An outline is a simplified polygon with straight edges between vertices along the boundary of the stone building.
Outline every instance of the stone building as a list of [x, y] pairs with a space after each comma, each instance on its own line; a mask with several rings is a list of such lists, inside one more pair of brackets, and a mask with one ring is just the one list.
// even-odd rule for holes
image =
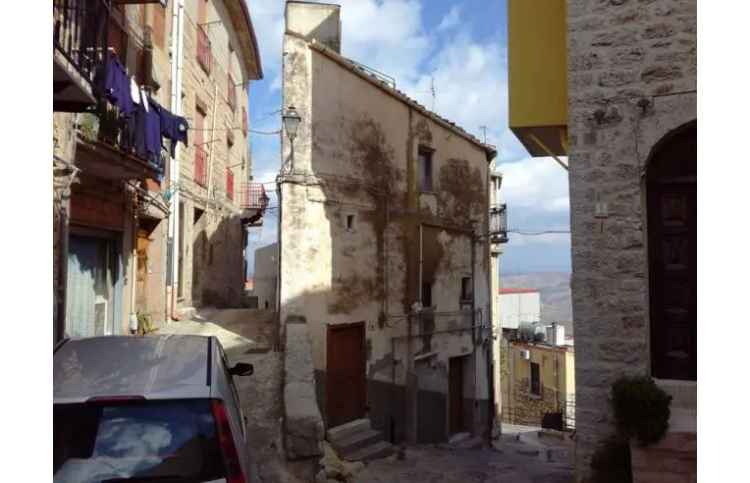
[[[239, 0], [213, 1], [116, 2], [92, 1], [53, 2], [54, 66], [53, 161], [54, 342], [63, 337], [129, 333], [135, 327], [138, 315], [160, 325], [174, 312], [168, 288], [172, 281], [171, 242], [181, 241], [169, 235], [180, 215], [186, 239], [201, 238], [189, 228], [201, 220], [193, 208], [205, 198], [204, 236], [214, 245], [216, 264], [203, 287], [228, 298], [236, 283], [230, 276], [243, 261], [241, 219], [258, 215], [240, 196], [230, 197], [249, 177], [251, 167], [247, 149], [247, 95], [242, 86], [261, 74], [254, 35], [245, 3]], [[178, 143], [174, 159], [166, 147], [150, 161], [126, 147], [127, 126], [95, 85], [95, 74], [105, 63], [105, 53], [116, 56], [143, 92], [172, 113], [188, 117], [188, 148]], [[206, 165], [212, 167], [213, 199], [191, 184], [194, 177], [195, 142], [205, 138], [212, 142]], [[180, 302], [192, 305], [192, 264], [185, 260], [194, 253], [191, 245], [181, 245], [181, 291], [188, 295]], [[213, 117], [203, 124], [214, 131], [197, 131], [195, 109], [203, 101]], [[196, 44], [196, 32], [210, 30], [200, 50]], [[198, 50], [207, 66], [199, 73]]]
[[492, 417], [491, 339], [489, 329], [492, 309], [490, 259], [490, 174], [495, 151], [454, 124], [434, 114], [396, 89], [393, 81], [341, 55], [340, 10], [336, 5], [289, 1], [286, 5], [286, 29], [283, 46], [283, 107], [294, 107], [302, 119], [293, 142], [286, 131], [282, 136], [283, 167], [279, 179], [280, 207], [280, 317], [283, 329], [305, 323], [310, 336], [318, 403], [328, 428], [367, 416], [383, 437], [392, 441], [440, 441], [461, 430], [486, 436]]
[[[511, 127], [534, 156], [569, 156], [572, 246], [572, 289], [576, 344], [576, 480], [588, 481], [592, 455], [615, 430], [609, 396], [612, 383], [622, 375], [651, 375], [662, 388], [673, 396], [669, 431], [661, 443], [633, 452], [634, 481], [690, 481], [695, 478], [696, 340], [696, 4], [694, 0], [611, 1], [587, 0], [553, 1], [545, 12], [530, 10], [526, 1], [509, 1], [509, 62]], [[532, 23], [545, 29], [546, 35], [533, 37], [527, 27]], [[658, 467], [648, 462], [662, 460]]]
[[[504, 338], [502, 342], [504, 346], [501, 351], [503, 377], [502, 380], [503, 422], [536, 426], [549, 425], [544, 418], [549, 415], [559, 415], [560, 426], [555, 429], [570, 429], [575, 423], [575, 369], [574, 350], [572, 346], [560, 345], [544, 342], [523, 341], [516, 338]], [[556, 425], [552, 418], [552, 426]]]

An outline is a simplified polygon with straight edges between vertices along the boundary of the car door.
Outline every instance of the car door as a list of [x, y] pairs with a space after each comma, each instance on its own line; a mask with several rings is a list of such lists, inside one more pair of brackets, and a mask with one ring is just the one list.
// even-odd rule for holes
[[231, 407], [230, 412], [236, 420], [237, 424], [241, 429], [241, 433], [240, 435], [243, 448], [246, 441], [246, 420], [244, 416], [238, 391], [233, 377], [229, 372], [230, 363], [223, 348], [220, 344], [217, 344], [219, 350], [222, 369], [223, 374], [228, 386], [231, 399], [231, 404], [229, 400], [227, 405]]

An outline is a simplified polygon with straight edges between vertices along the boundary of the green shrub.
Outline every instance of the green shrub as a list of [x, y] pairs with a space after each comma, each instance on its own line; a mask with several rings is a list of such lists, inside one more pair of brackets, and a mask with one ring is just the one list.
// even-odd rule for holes
[[651, 377], [637, 376], [635, 377], [622, 377], [615, 382], [612, 387], [612, 403], [619, 432], [627, 439], [635, 437], [642, 446], [658, 442], [667, 432], [670, 413], [671, 396], [658, 387]]

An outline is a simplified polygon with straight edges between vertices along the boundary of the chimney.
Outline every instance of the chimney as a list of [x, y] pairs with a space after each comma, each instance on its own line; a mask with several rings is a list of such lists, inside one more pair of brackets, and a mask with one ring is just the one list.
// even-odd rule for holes
[[301, 36], [308, 41], [314, 40], [340, 54], [341, 40], [340, 5], [297, 1], [287, 1], [286, 6], [285, 17], [286, 31]]

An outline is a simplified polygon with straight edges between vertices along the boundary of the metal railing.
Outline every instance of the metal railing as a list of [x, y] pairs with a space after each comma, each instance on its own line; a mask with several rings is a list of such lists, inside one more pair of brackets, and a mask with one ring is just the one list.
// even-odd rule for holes
[[506, 204], [498, 204], [490, 207], [490, 225], [489, 230], [492, 243], [506, 243], [508, 240], [507, 213], [507, 208]]
[[240, 193], [240, 201], [239, 199], [240, 208], [264, 211], [267, 207], [269, 202], [269, 198], [262, 183], [244, 183], [241, 188]]
[[199, 185], [206, 188], [208, 183], [207, 166], [207, 154], [205, 150], [202, 146], [196, 145], [194, 147], [195, 151], [194, 172], [194, 181]]
[[93, 79], [97, 66], [102, 63], [107, 46], [107, 30], [110, 8], [110, 0], [53, 0], [53, 40], [55, 49], [61, 53], [79, 72], [89, 83], [93, 83]]

